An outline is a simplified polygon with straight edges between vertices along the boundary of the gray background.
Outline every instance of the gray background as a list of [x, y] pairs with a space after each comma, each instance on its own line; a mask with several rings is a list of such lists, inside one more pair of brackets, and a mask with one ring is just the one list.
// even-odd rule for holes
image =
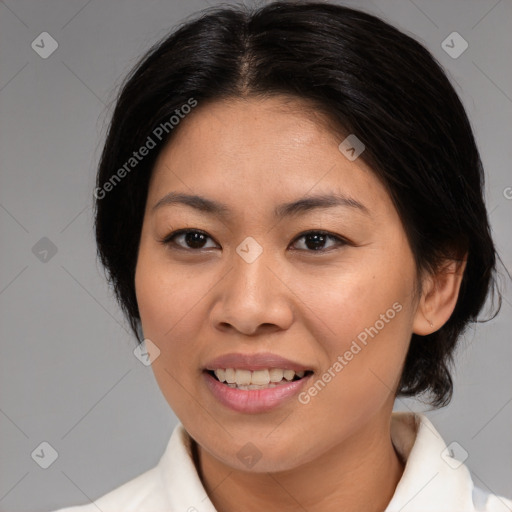
[[[0, 510], [8, 512], [49, 510], [94, 499], [155, 465], [164, 449], [176, 420], [156, 385], [150, 367], [143, 366], [133, 355], [135, 344], [96, 262], [91, 209], [95, 169], [117, 85], [142, 53], [185, 17], [217, 2], [200, 0], [173, 1], [143, 0], [112, 1], [86, 0], [0, 0], [0, 112], [1, 134], [0, 229], [3, 242], [0, 275], [1, 343], [0, 372]], [[495, 239], [505, 265], [511, 267], [510, 217], [512, 212], [510, 163], [511, 153], [512, 68], [510, 64], [512, 4], [509, 0], [381, 0], [344, 3], [376, 14], [423, 42], [443, 64], [468, 110], [488, 175], [486, 193]], [[507, 290], [502, 310], [494, 321], [469, 330], [459, 349], [454, 402], [445, 409], [428, 414], [447, 442], [457, 441], [469, 454], [467, 462], [478, 486], [510, 497], [512, 493], [512, 394], [511, 295]], [[48, 31], [60, 46], [48, 59], [42, 59], [30, 46], [40, 33]], [[43, 440], [51, 444], [60, 456], [45, 471], [30, 456]], [[459, 32], [470, 46], [455, 60], [440, 45], [453, 30]], [[44, 262], [34, 246], [43, 237], [50, 239], [58, 251]], [[422, 405], [412, 400], [397, 401], [397, 410], [424, 410]]]

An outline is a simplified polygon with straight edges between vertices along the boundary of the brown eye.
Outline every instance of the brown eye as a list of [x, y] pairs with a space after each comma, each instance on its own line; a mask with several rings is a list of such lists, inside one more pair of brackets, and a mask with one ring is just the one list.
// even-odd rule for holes
[[[333, 247], [346, 245], [346, 241], [341, 238], [337, 236], [324, 231], [310, 231], [300, 235], [295, 240], [299, 240], [304, 239], [304, 244], [302, 245], [306, 247], [297, 250], [305, 250], [309, 252], [326, 252]], [[335, 242], [326, 248], [325, 245], [330, 240]]]
[[[185, 229], [180, 229], [169, 234], [160, 242], [174, 248], [193, 251], [199, 251], [205, 249], [217, 248], [218, 247], [210, 236], [204, 232], [199, 230]], [[334, 248], [346, 245], [348, 242], [339, 236], [323, 231], [308, 231], [296, 237], [293, 245], [296, 245], [299, 240], [304, 239], [303, 247], [293, 249], [308, 252], [317, 252], [319, 253], [328, 252]], [[206, 246], [207, 240], [212, 240], [214, 245]]]
[[189, 230], [183, 229], [174, 232], [165, 237], [162, 243], [166, 245], [173, 245], [186, 250], [199, 250], [212, 247], [205, 246], [206, 241], [212, 238], [203, 232], [198, 230]]

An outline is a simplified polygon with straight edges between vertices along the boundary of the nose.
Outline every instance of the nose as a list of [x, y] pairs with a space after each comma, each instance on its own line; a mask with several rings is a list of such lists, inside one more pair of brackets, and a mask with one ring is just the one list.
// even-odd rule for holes
[[211, 319], [215, 328], [224, 332], [235, 331], [248, 336], [255, 336], [262, 333], [269, 333], [288, 329], [293, 321], [293, 293], [288, 286], [287, 280], [280, 267], [273, 258], [267, 256], [264, 251], [255, 261], [249, 263], [235, 253], [233, 257], [232, 267], [219, 284], [216, 300], [211, 315]]

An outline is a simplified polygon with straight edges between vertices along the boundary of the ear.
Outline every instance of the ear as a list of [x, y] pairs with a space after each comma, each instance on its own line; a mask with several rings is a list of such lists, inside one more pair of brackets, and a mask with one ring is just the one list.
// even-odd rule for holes
[[413, 333], [424, 336], [433, 333], [442, 327], [448, 320], [455, 309], [464, 271], [466, 266], [467, 253], [462, 260], [446, 260], [434, 274], [430, 274], [425, 277], [422, 282], [422, 292], [413, 322]]

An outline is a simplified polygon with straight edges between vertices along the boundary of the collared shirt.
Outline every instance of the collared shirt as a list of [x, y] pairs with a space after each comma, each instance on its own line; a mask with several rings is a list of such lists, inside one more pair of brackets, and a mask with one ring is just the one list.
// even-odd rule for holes
[[[393, 412], [391, 426], [391, 438], [397, 452], [405, 462], [405, 469], [385, 512], [512, 512], [512, 500], [487, 493], [474, 486], [470, 473], [466, 466], [454, 458], [452, 450], [446, 446], [441, 437], [426, 416], [419, 414]], [[175, 428], [166, 449], [157, 466], [126, 483], [89, 504], [61, 509], [54, 512], [217, 512], [204, 489], [193, 460], [191, 448], [193, 441], [180, 422]]]

